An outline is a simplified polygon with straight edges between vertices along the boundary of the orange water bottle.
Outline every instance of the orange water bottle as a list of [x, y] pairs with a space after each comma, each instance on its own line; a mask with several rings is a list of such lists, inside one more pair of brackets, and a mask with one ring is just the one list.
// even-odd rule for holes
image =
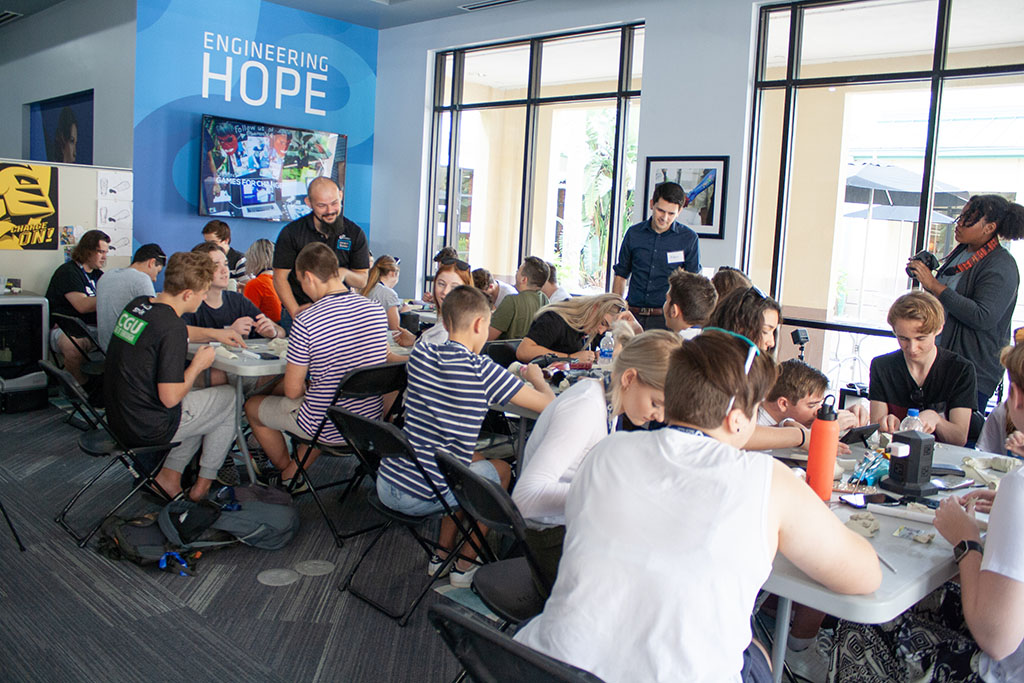
[[[834, 397], [828, 396], [822, 404], [811, 427], [807, 468], [807, 483], [823, 501], [830, 501], [834, 478], [834, 471], [838, 449], [839, 427], [834, 406]], [[833, 403], [828, 403], [831, 398]]]

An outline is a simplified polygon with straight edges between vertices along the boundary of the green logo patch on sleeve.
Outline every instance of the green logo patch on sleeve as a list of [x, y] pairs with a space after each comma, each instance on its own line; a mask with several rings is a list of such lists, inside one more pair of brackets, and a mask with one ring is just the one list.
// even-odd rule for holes
[[113, 332], [113, 335], [130, 344], [135, 345], [139, 337], [149, 323], [131, 314], [126, 310], [121, 313]]

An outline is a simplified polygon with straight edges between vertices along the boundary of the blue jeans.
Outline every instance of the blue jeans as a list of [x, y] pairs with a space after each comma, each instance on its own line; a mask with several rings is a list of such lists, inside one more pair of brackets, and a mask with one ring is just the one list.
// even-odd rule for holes
[[[424, 500], [391, 483], [377, 478], [377, 491], [379, 499], [388, 507], [398, 512], [412, 516], [426, 516], [440, 511], [445, 508], [438, 499]], [[492, 463], [487, 459], [471, 462], [470, 469], [475, 473], [486, 479], [500, 484], [500, 476]], [[452, 507], [459, 507], [452, 490], [448, 489], [444, 496], [446, 502]]]

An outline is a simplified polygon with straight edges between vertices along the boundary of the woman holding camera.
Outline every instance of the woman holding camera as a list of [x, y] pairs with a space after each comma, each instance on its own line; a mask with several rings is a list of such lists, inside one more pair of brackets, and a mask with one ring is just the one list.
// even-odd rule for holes
[[1024, 237], [1024, 207], [997, 195], [975, 195], [970, 198], [956, 222], [955, 235], [958, 246], [948, 255], [934, 276], [925, 263], [915, 257], [908, 262], [907, 270], [928, 291], [940, 299], [946, 314], [946, 321], [938, 343], [942, 347], [960, 354], [974, 363], [977, 375], [978, 407], [983, 413], [988, 401], [1002, 377], [998, 351], [1009, 341], [1011, 320], [1016, 301], [1019, 275], [1015, 259], [1000, 243], [1000, 239], [1015, 240]]

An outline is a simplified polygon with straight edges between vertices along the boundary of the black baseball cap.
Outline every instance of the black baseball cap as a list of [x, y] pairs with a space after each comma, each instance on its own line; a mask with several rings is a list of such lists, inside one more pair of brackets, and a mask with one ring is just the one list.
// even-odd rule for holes
[[158, 264], [162, 266], [166, 264], [166, 255], [158, 244], [152, 243], [142, 245], [136, 252], [133, 259], [133, 263], [141, 263], [154, 258], [157, 259]]

